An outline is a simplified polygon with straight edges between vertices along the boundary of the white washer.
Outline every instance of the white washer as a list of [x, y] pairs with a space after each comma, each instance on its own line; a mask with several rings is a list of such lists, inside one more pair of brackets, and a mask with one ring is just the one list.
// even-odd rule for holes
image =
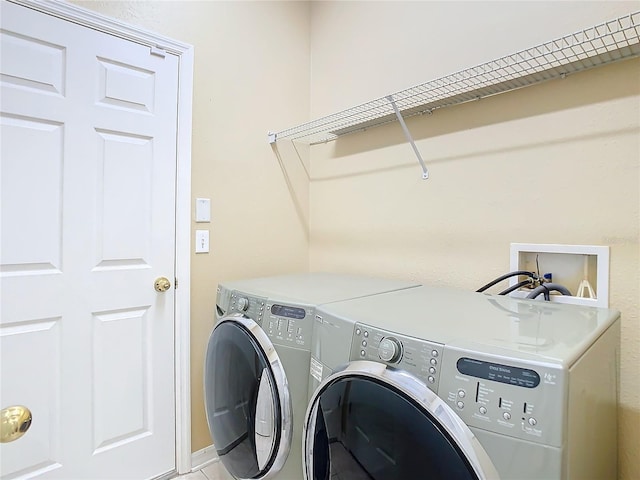
[[218, 455], [227, 470], [237, 479], [261, 479], [298, 480], [302, 479], [301, 452], [301, 429], [308, 398], [311, 339], [316, 306], [346, 299], [352, 299], [417, 286], [409, 282], [340, 274], [313, 273], [270, 277], [224, 283], [219, 286], [217, 300], [217, 323], [209, 339], [205, 362], [204, 383], [206, 412], [210, 432]]
[[304, 479], [313, 480], [340, 477], [352, 479], [395, 480], [410, 478], [486, 478], [555, 480], [597, 478], [616, 478], [618, 361], [620, 328], [619, 311], [536, 301], [422, 286], [417, 288], [318, 307], [312, 355], [313, 392], [304, 423]]

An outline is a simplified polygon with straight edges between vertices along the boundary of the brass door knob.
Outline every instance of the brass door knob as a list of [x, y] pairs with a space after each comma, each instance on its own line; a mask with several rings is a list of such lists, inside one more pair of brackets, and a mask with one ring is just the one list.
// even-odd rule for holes
[[18, 439], [24, 435], [30, 427], [32, 422], [32, 415], [30, 411], [27, 407], [18, 405], [5, 408], [0, 411], [1, 434], [0, 441], [2, 443], [6, 443], [14, 441]]
[[154, 283], [154, 287], [157, 292], [164, 292], [170, 289], [171, 285], [170, 281], [165, 277], [160, 277], [156, 279]]

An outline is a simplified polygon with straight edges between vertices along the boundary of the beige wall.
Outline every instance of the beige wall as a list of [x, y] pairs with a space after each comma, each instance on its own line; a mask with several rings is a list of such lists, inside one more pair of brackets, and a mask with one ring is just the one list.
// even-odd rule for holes
[[[619, 479], [640, 479], [640, 361], [639, 289], [640, 131], [640, 60], [635, 59], [506, 94], [412, 118], [407, 123], [430, 170], [430, 180], [422, 180], [420, 167], [397, 122], [311, 149], [310, 216], [310, 269], [380, 274], [473, 290], [508, 270], [510, 242], [610, 245], [610, 304], [623, 314], [619, 429]], [[312, 5], [312, 118], [329, 114], [545, 41], [633, 10], [638, 3], [496, 2], [317, 2]]]
[[[192, 196], [211, 198], [212, 224], [192, 224], [192, 228], [211, 228], [211, 254], [191, 255], [191, 320], [192, 450], [196, 451], [211, 444], [204, 412], [202, 386], [204, 349], [214, 322], [216, 288], [219, 281], [288, 272], [306, 271], [308, 266], [307, 209], [307, 185], [298, 186], [293, 197], [280, 165], [267, 141], [267, 132], [289, 123], [307, 121], [309, 112], [309, 5], [302, 2], [201, 2], [75, 1], [80, 5], [193, 45], [195, 49], [192, 158]], [[295, 173], [292, 182], [298, 183]]]
[[[265, 141], [266, 131], [281, 129], [522, 49], [632, 10], [637, 3], [605, 2], [315, 2], [310, 6], [305, 2], [74, 2], [196, 46], [193, 128], [193, 197], [212, 198], [211, 254], [192, 256], [192, 367], [193, 451], [210, 445], [202, 404], [202, 359], [205, 342], [212, 327], [216, 284], [222, 280], [291, 271], [324, 270], [371, 273], [473, 289], [509, 269], [509, 242], [592, 244], [611, 246], [611, 305], [623, 312], [620, 426], [620, 479], [640, 478], [640, 458], [636, 454], [640, 439], [640, 331], [639, 308], [640, 61], [633, 60], [413, 119], [408, 123], [430, 168], [431, 179], [422, 181], [418, 164], [396, 123], [308, 150], [283, 142], [275, 152]], [[311, 182], [307, 180], [302, 166], [311, 155]]]

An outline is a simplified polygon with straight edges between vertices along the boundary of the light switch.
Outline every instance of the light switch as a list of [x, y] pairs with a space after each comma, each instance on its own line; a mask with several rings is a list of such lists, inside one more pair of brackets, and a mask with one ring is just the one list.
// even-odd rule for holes
[[209, 230], [196, 230], [195, 241], [195, 253], [209, 253]]
[[210, 199], [206, 198], [196, 198], [196, 213], [195, 211], [196, 218], [196, 222], [201, 223], [211, 222], [210, 203]]

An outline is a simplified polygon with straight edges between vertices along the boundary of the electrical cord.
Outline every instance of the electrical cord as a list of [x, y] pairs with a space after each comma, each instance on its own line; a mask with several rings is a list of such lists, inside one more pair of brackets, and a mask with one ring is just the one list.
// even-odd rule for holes
[[539, 277], [535, 273], [527, 271], [522, 271], [513, 271], [499, 277], [475, 291], [479, 293], [483, 292], [489, 288], [504, 280], [514, 276], [527, 276], [534, 281], [539, 280]]

